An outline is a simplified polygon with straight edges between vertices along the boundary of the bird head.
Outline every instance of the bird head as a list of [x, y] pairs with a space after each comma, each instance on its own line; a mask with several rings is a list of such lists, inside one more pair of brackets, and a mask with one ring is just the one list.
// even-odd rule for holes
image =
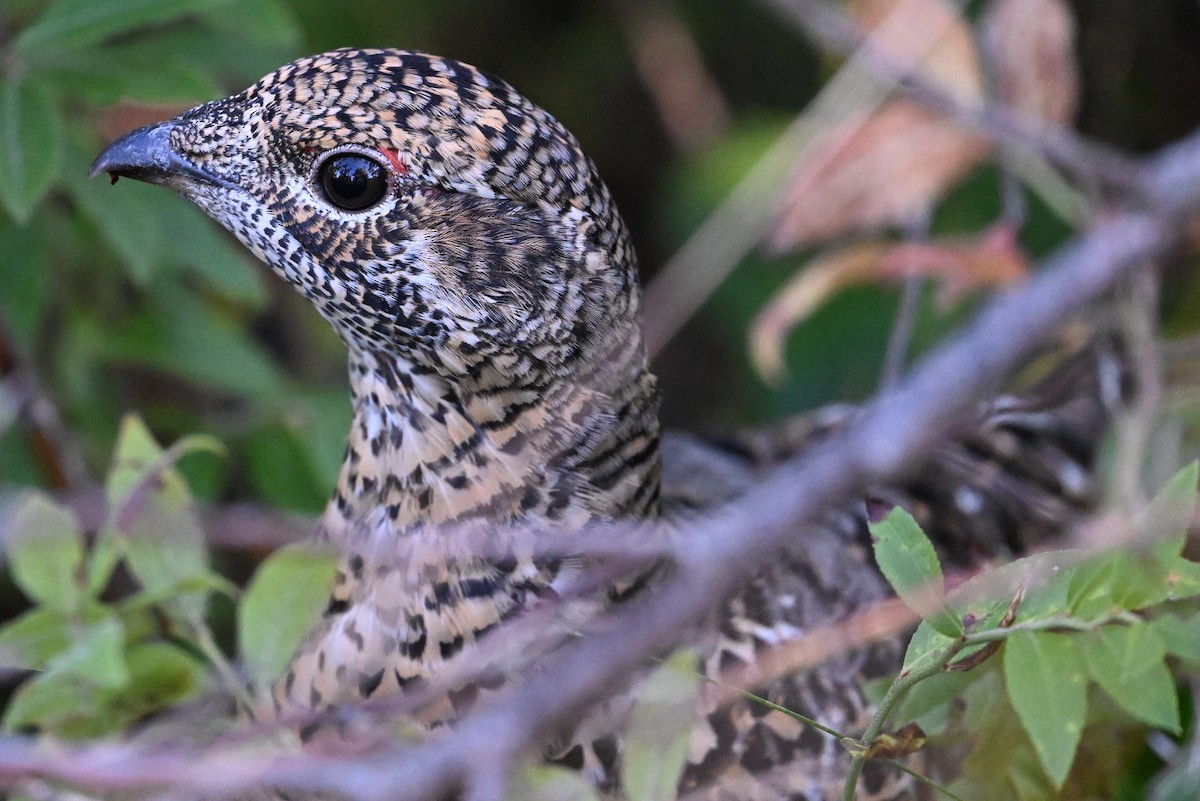
[[470, 66], [447, 59], [405, 51], [344, 49], [294, 61], [235, 96], [201, 105], [172, 120], [132, 132], [112, 144], [95, 161], [91, 170], [171, 186], [202, 208], [309, 299], [354, 351], [403, 360], [454, 379], [500, 383], [548, 381], [570, 371], [571, 362], [614, 352], [609, 338], [635, 339], [638, 353], [636, 261], [609, 193], [575, 139], [553, 117], [506, 84]]

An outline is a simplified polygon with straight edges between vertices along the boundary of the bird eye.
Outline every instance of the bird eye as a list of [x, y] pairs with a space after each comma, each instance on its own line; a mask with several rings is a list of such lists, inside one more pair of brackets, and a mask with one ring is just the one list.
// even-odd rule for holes
[[373, 206], [383, 198], [387, 191], [388, 185], [385, 168], [378, 162], [357, 153], [342, 153], [329, 158], [319, 168], [318, 179], [325, 196], [334, 206], [349, 211], [359, 211]]

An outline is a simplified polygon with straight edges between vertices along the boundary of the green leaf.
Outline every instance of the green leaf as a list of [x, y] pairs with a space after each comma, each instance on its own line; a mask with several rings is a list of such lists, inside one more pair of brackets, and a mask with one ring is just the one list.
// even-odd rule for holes
[[1161, 600], [1168, 601], [1173, 601], [1196, 597], [1200, 592], [1200, 564], [1180, 556], [1172, 559], [1166, 564], [1166, 587]]
[[81, 529], [72, 513], [42, 494], [31, 493], [18, 503], [9, 523], [9, 535], [5, 544], [14, 579], [23, 592], [31, 599], [49, 608], [70, 613], [78, 608], [83, 597], [81, 574], [84, 550]]
[[0, 670], [21, 670], [40, 669], [53, 657], [67, 648], [70, 643], [69, 619], [62, 611], [38, 606], [6, 622], [0, 629]]
[[[281, 0], [243, 0], [230, 8], [204, 14], [204, 21], [228, 39], [241, 35], [250, 37], [265, 49], [293, 50], [304, 43], [304, 33], [292, 8]], [[254, 70], [251, 78], [273, 68], [269, 65], [263, 68]]]
[[147, 591], [164, 595], [163, 604], [171, 614], [192, 621], [200, 621], [203, 617], [208, 591], [203, 583], [196, 585], [202, 588], [185, 594], [171, 595], [177, 590], [209, 575], [207, 550], [204, 532], [193, 510], [154, 493], [146, 498], [136, 517], [124, 532], [126, 540], [125, 559], [132, 573]]
[[[110, 507], [110, 516], [93, 560], [89, 586], [96, 588], [104, 586], [117, 555], [125, 557], [132, 573], [147, 591], [163, 593], [176, 589], [187, 582], [209, 575], [207, 549], [203, 530], [193, 508], [190, 493], [173, 465], [182, 455], [199, 450], [220, 450], [220, 443], [208, 436], [184, 437], [164, 452], [137, 416], [130, 415], [123, 420], [106, 486]], [[167, 604], [172, 612], [193, 621], [201, 619], [207, 591], [172, 597]]]
[[118, 689], [129, 685], [130, 677], [124, 654], [125, 635], [123, 625], [114, 617], [108, 616], [86, 627], [82, 636], [65, 651], [51, 659], [47, 664], [47, 673], [67, 674], [75, 676], [96, 687], [110, 689]]
[[252, 685], [264, 688], [282, 673], [327, 602], [336, 571], [337, 557], [331, 552], [306, 544], [285, 547], [275, 552], [262, 563], [246, 590], [238, 610], [238, 639], [240, 652]]
[[203, 280], [206, 285], [224, 297], [254, 308], [260, 308], [266, 300], [265, 271], [227, 233], [196, 209], [187, 205], [171, 204], [163, 222], [172, 232], [172, 246], [167, 255], [169, 259], [188, 269]]
[[238, 586], [221, 575], [210, 570], [204, 573], [188, 577], [175, 584], [162, 586], [137, 592], [120, 601], [118, 607], [122, 613], [133, 612], [173, 602], [181, 595], [218, 593], [230, 598], [236, 598], [240, 592]]
[[183, 198], [164, 196], [162, 188], [132, 181], [123, 182], [118, 192], [105, 181], [87, 179], [87, 163], [72, 163], [67, 175], [69, 191], [84, 213], [92, 220], [99, 235], [118, 256], [121, 264], [133, 280], [144, 285], [168, 259], [167, 253], [170, 247], [169, 230], [158, 216], [173, 205], [187, 203]]
[[63, 93], [95, 105], [110, 106], [124, 100], [152, 104], [186, 103], [190, 105], [201, 99], [220, 96], [221, 91], [211, 66], [198, 63], [196, 54], [175, 46], [176, 30], [108, 46], [91, 47], [60, 52], [48, 63], [39, 67], [39, 73], [57, 84]]
[[92, 628], [62, 659], [54, 660], [51, 669], [20, 687], [3, 721], [9, 729], [32, 726], [64, 736], [77, 737], [94, 737], [118, 731], [148, 714], [195, 695], [206, 681], [202, 664], [178, 648], [164, 643], [147, 643], [135, 645], [124, 651], [122, 630], [115, 619], [108, 618]]
[[285, 395], [286, 382], [279, 368], [262, 348], [248, 337], [240, 324], [227, 310], [205, 302], [191, 289], [172, 278], [156, 282], [151, 300], [155, 310], [130, 319], [126, 329], [112, 336], [104, 344], [104, 354], [107, 358], [144, 364], [185, 378], [207, 388], [258, 399], [279, 399]]
[[42, 15], [16, 37], [16, 49], [31, 63], [53, 58], [54, 54], [63, 50], [77, 49], [146, 25], [167, 22], [188, 13], [204, 10], [230, 1], [226, 0], [59, 0], [50, 5]]
[[3, 82], [0, 98], [0, 202], [13, 218], [22, 224], [30, 218], [34, 208], [59, 176], [63, 165], [63, 123], [47, 89], [38, 81], [30, 76], [20, 80], [11, 76]]
[[965, 690], [963, 698], [968, 716], [970, 750], [962, 764], [960, 777], [952, 787], [960, 797], [972, 801], [1010, 801], [1024, 797], [1030, 787], [1042, 786], [1047, 791], [1033, 797], [1048, 801], [1056, 796], [1029, 739], [1009, 704], [1002, 683], [1002, 671], [988, 669], [977, 682]]
[[1043, 766], [1057, 789], [1061, 788], [1071, 767], [1086, 718], [1087, 706], [1087, 682], [1083, 658], [1072, 636], [1052, 633], [1017, 631], [1007, 638], [1003, 650], [1003, 662], [1007, 691], [1024, 729], [1028, 734]]
[[350, 424], [351, 410], [349, 395], [341, 387], [336, 389], [305, 393], [295, 396], [295, 407], [290, 404], [285, 415], [285, 422], [305, 454], [305, 461], [318, 488], [318, 496], [325, 499], [332, 491], [340, 471], [345, 449], [346, 433]]
[[948, 648], [955, 642], [956, 638], [947, 636], [937, 631], [926, 621], [922, 621], [910, 641], [907, 648], [902, 669], [903, 673], [910, 673], [924, 668], [933, 661], [944, 661]]
[[555, 766], [534, 764], [514, 773], [504, 797], [524, 801], [600, 801], [600, 795], [593, 785], [577, 771]]
[[93, 732], [94, 728], [90, 721], [95, 716], [97, 695], [94, 688], [75, 675], [59, 673], [46, 673], [34, 677], [20, 686], [8, 704], [3, 717], [3, 727], [9, 732], [32, 727], [66, 736], [85, 736]]
[[1105, 626], [1081, 638], [1084, 656], [1090, 676], [1119, 706], [1143, 722], [1176, 733], [1180, 732], [1180, 718], [1175, 684], [1165, 662], [1166, 647], [1158, 635], [1148, 623], [1125, 626]]
[[[244, 440], [245, 469], [257, 494], [272, 505], [300, 512], [317, 513], [322, 508], [332, 486], [323, 487], [316, 483], [312, 460], [306, 457], [313, 447], [311, 443], [302, 443], [301, 439], [309, 439], [307, 432], [297, 431], [279, 421], [252, 431]], [[340, 464], [340, 457], [335, 463]]]
[[[106, 495], [111, 514], [120, 515], [120, 507], [130, 500], [130, 496], [137, 488], [146, 484], [150, 473], [157, 465], [164, 451], [155, 440], [143, 421], [136, 414], [128, 414], [122, 419], [114, 451], [112, 464], [106, 478]], [[173, 500], [186, 500], [186, 489], [178, 479], [166, 470], [160, 477], [155, 477], [153, 489], [171, 494]]]
[[936, 553], [931, 543], [914, 518], [901, 507], [895, 507], [883, 520], [869, 525], [876, 561], [888, 582], [909, 607], [928, 620], [938, 632], [951, 637], [959, 636], [963, 632], [961, 621], [947, 610], [943, 601], [943, 575]]
[[696, 667], [696, 656], [684, 649], [658, 668], [639, 686], [623, 742], [622, 787], [629, 801], [669, 801], [676, 797], [678, 784], [685, 766], [690, 735], [698, 717], [699, 677]]
[[966, 688], [980, 679], [987, 671], [983, 666], [969, 671], [941, 673], [930, 677], [910, 688], [888, 718], [899, 725], [915, 721], [928, 735], [935, 735], [945, 724], [946, 711], [961, 697]]
[[[35, 347], [35, 341], [51, 306], [52, 280], [54, 273], [49, 269], [46, 228], [36, 220], [24, 226], [0, 223], [0, 253], [10, 255], [4, 261], [3, 291], [0, 291], [0, 310], [14, 338], [25, 350], [30, 351]], [[0, 423], [0, 432], [5, 427]], [[5, 476], [11, 481], [13, 476]]]
[[1185, 616], [1168, 613], [1155, 618], [1150, 624], [1162, 640], [1167, 651], [1173, 655], [1190, 662], [1200, 663], [1200, 612]]
[[1189, 524], [1195, 514], [1198, 482], [1200, 478], [1200, 461], [1194, 461], [1175, 474], [1163, 489], [1152, 500], [1137, 522], [1141, 536], [1154, 543], [1153, 548], [1160, 558], [1177, 556], [1183, 548]]
[[165, 500], [177, 504], [184, 504], [191, 501], [191, 496], [182, 478], [174, 468], [175, 463], [185, 455], [202, 451], [219, 454], [224, 452], [224, 446], [215, 437], [199, 434], [182, 437], [168, 449], [164, 451], [138, 416], [130, 413], [123, 418], [114, 451], [113, 462], [106, 480], [106, 494], [109, 504], [118, 516], [123, 510], [118, 508], [134, 499], [130, 497], [139, 492], [153, 492], [162, 495]]
[[126, 656], [131, 681], [125, 689], [106, 698], [105, 708], [117, 730], [149, 713], [192, 697], [204, 684], [205, 672], [202, 664], [178, 648], [164, 643], [147, 643], [131, 647]]
[[1140, 578], [1134, 563], [1124, 558], [1124, 554], [1115, 551], [1088, 560], [1075, 568], [1067, 595], [1067, 605], [1072, 615], [1084, 621], [1092, 621], [1110, 614], [1121, 609], [1115, 598], [1119, 586], [1122, 594], [1128, 596], [1135, 581]]

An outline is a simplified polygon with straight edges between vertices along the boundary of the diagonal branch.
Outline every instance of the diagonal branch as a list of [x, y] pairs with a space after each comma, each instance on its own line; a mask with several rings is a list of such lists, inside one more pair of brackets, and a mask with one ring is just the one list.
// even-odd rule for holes
[[945, 433], [945, 426], [976, 397], [997, 387], [1005, 376], [1066, 317], [1102, 295], [1134, 269], [1168, 250], [1179, 236], [1179, 217], [1200, 210], [1200, 138], [1194, 137], [1146, 170], [1143, 177], [1154, 189], [1177, 188], [1174, 194], [1155, 193], [1162, 200], [1155, 212], [1118, 213], [1050, 258], [1039, 276], [1023, 288], [996, 299], [954, 343], [931, 355], [907, 383], [877, 400], [843, 435], [786, 465], [728, 509], [690, 531], [679, 557], [679, 570], [660, 592], [609, 616], [592, 635], [555, 655], [538, 681], [517, 689], [465, 720], [455, 734], [376, 768], [377, 786], [407, 798], [426, 798], [475, 778], [472, 765], [502, 742], [512, 754], [528, 749], [621, 684], [646, 661], [678, 644], [710, 614], [715, 599], [724, 598], [799, 531], [818, 520], [823, 511], [873, 482], [896, 475]]
[[1091, 178], [1136, 195], [1143, 189], [1138, 185], [1141, 177], [1134, 161], [1118, 151], [1063, 128], [1016, 114], [1006, 106], [983, 98], [964, 99], [912, 64], [895, 58], [873, 42], [872, 38], [849, 15], [823, 0], [760, 0], [820, 46], [838, 53], [853, 53], [886, 82], [898, 85], [913, 98], [993, 140], [1022, 150], [1036, 152], [1048, 161], [1077, 175]]
[[[975, 398], [991, 390], [1068, 316], [1110, 290], [1116, 283], [1169, 250], [1181, 234], [1184, 216], [1200, 212], [1200, 136], [1194, 136], [1139, 168], [1139, 181], [1152, 190], [1153, 208], [1114, 214], [1048, 259], [1034, 281], [993, 301], [955, 341], [928, 358], [904, 384], [880, 397], [837, 437], [788, 464], [719, 515], [697, 523], [677, 547], [677, 569], [655, 594], [621, 607], [594, 624], [589, 634], [550, 656], [535, 680], [502, 693], [440, 738], [417, 746], [381, 745], [363, 754], [314, 753], [272, 761], [224, 750], [194, 760], [159, 750], [133, 761], [111, 748], [48, 756], [19, 739], [0, 742], [0, 784], [38, 775], [72, 779], [102, 790], [173, 786], [233, 793], [264, 782], [286, 788], [335, 793], [360, 801], [381, 801], [385, 798], [432, 799], [456, 791], [479, 801], [503, 797], [502, 774], [515, 758], [532, 751], [624, 683], [651, 659], [686, 641], [716, 605], [829, 508], [874, 482], [898, 475], [945, 432], [947, 424]], [[817, 549], [835, 544], [814, 534], [805, 546]]]

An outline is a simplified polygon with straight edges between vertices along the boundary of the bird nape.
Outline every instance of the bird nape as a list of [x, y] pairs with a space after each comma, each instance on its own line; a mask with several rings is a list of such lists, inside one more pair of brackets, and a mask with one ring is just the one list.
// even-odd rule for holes
[[[639, 301], [636, 260], [612, 197], [575, 139], [552, 116], [497, 79], [457, 61], [406, 51], [344, 49], [289, 63], [245, 91], [124, 136], [99, 155], [91, 170], [171, 186], [195, 203], [314, 304], [348, 347], [353, 419], [339, 481], [315, 532], [341, 549], [341, 568], [328, 608], [275, 688], [263, 689], [259, 717], [406, 692], [440, 674], [478, 642], [506, 637], [505, 622], [560, 594], [584, 571], [584, 559], [541, 554], [519, 530], [595, 531], [595, 524], [667, 516], [679, 520], [734, 497], [779, 459], [837, 430], [849, 410], [795, 422], [773, 433], [719, 443], [659, 435], [656, 392], [637, 321]], [[941, 446], [900, 485], [872, 489], [873, 496], [911, 508], [946, 557], [962, 565], [1016, 552], [1067, 527], [1091, 502], [1091, 466], [1108, 416], [1095, 365], [1088, 362], [1028, 399], [998, 401], [964, 423], [964, 439]], [[754, 658], [760, 650], [888, 595], [869, 553], [865, 501], [839, 511], [749, 581], [735, 597], [715, 600], [711, 625], [695, 643], [707, 674]], [[839, 796], [848, 756], [836, 740], [748, 701], [699, 710], [682, 785], [703, 797], [749, 799]], [[859, 731], [871, 712], [860, 688], [864, 680], [896, 672], [901, 643], [891, 640], [834, 657], [816, 669], [771, 680], [759, 693], [844, 731]], [[603, 789], [616, 792], [618, 703], [550, 749], [547, 756], [584, 770]], [[505, 682], [502, 669], [426, 703], [419, 718], [431, 725], [454, 721], [486, 690]], [[869, 777], [869, 790], [881, 798], [911, 793], [909, 777], [884, 765]], [[637, 592], [653, 592], [653, 581], [633, 581], [607, 590], [608, 604]]]

